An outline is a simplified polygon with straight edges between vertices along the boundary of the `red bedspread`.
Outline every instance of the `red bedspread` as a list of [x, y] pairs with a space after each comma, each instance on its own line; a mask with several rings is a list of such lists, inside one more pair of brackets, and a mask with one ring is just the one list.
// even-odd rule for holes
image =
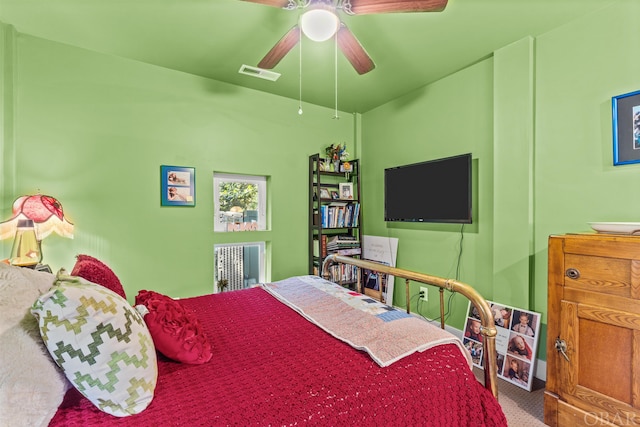
[[180, 300], [182, 304], [194, 311], [203, 324], [214, 349], [213, 359], [205, 365], [189, 365], [172, 362], [159, 356], [159, 377], [154, 400], [143, 413], [125, 418], [117, 418], [101, 412], [72, 388], [50, 425], [55, 426], [190, 426], [285, 426], [302, 424], [329, 426], [415, 425], [422, 426], [506, 426], [506, 420], [496, 400], [475, 378], [456, 345], [449, 344], [408, 356], [383, 369], [367, 355], [332, 337], [259, 288], [243, 290]]

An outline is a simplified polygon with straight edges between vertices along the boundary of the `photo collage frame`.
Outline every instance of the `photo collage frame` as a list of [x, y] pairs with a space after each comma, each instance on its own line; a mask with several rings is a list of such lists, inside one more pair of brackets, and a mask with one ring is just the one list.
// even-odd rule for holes
[[[496, 340], [497, 364], [497, 373], [499, 377], [531, 392], [535, 369], [536, 356], [539, 343], [540, 321], [540, 313], [504, 305], [496, 302], [488, 301], [492, 310], [497, 331]], [[475, 307], [470, 302], [463, 336], [463, 344], [471, 354], [473, 365], [483, 369], [483, 336], [480, 332], [480, 317]]]

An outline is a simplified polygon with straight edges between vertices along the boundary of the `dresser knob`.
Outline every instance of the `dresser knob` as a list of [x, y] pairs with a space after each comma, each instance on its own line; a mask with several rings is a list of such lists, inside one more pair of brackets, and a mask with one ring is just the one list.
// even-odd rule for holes
[[568, 278], [573, 279], [578, 279], [580, 276], [580, 271], [574, 268], [570, 268], [566, 270], [565, 274]]

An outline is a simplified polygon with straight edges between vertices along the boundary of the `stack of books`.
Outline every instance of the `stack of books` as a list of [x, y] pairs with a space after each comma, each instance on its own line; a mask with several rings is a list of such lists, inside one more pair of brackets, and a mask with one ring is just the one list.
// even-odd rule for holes
[[357, 255], [361, 254], [361, 248], [359, 240], [355, 236], [345, 235], [336, 235], [331, 237], [327, 239], [326, 249], [328, 253], [334, 253], [340, 255]]

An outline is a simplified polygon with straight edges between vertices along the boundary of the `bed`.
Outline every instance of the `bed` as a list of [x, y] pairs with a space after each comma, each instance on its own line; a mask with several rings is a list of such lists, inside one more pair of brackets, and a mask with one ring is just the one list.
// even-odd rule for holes
[[42, 327], [47, 301], [43, 296], [51, 293], [52, 283], [97, 288], [112, 301], [113, 290], [66, 273], [56, 276], [46, 273], [0, 265], [0, 348], [4, 352], [0, 376], [0, 425], [59, 426], [219, 426], [360, 425], [507, 426], [506, 420], [497, 400], [495, 348], [495, 329], [489, 305], [469, 286], [456, 281], [333, 255], [325, 263], [349, 263], [405, 279], [449, 289], [470, 298], [482, 317], [485, 350], [485, 385], [479, 383], [472, 371], [469, 355], [456, 337], [406, 312], [392, 308], [316, 276], [301, 276], [242, 290], [169, 301], [155, 299], [163, 304], [176, 304], [199, 325], [189, 331], [190, 336], [206, 337], [206, 346], [193, 344], [200, 358], [181, 363], [148, 345], [145, 353], [156, 375], [151, 395], [135, 415], [111, 414], [90, 398], [52, 360], [61, 354], [51, 350], [51, 326]]

